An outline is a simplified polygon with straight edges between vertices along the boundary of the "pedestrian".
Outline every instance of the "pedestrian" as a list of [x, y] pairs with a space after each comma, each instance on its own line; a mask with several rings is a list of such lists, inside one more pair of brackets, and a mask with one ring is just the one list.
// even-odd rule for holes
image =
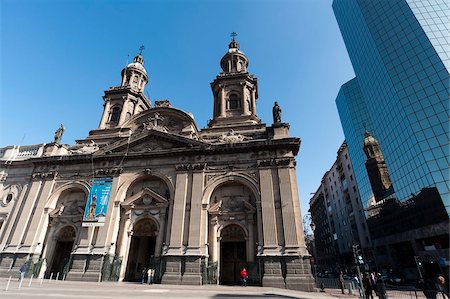
[[376, 287], [376, 293], [379, 299], [385, 299], [387, 298], [386, 293], [386, 287], [382, 279], [381, 278], [381, 273], [379, 273], [377, 274]]
[[362, 281], [364, 289], [366, 299], [370, 299], [368, 298], [374, 299], [372, 291], [373, 291], [374, 286], [373, 281], [370, 274], [371, 273], [365, 272]]
[[341, 290], [342, 294], [346, 293], [344, 291], [344, 289], [345, 281], [343, 277], [343, 272], [341, 271], [340, 270], [338, 280], [339, 286]]
[[240, 272], [240, 275], [242, 286], [245, 287], [247, 286], [248, 273], [246, 269], [247, 268], [243, 268]]
[[436, 280], [436, 289], [438, 294], [440, 294], [443, 299], [447, 299], [449, 298], [449, 294], [446, 289], [445, 278], [441, 275], [439, 275]]
[[23, 280], [25, 275], [28, 270], [28, 265], [27, 263], [23, 263], [19, 269], [20, 276], [18, 281]]
[[423, 279], [419, 281], [419, 286], [423, 293], [427, 299], [436, 299], [437, 297], [437, 292], [436, 287], [434, 281], [433, 281], [428, 278], [424, 280]]
[[363, 292], [361, 291], [361, 287], [358, 277], [355, 275], [354, 275], [351, 281], [354, 287], [355, 288], [357, 289], [360, 297], [362, 297]]
[[147, 283], [149, 284], [153, 284], [153, 282], [154, 274], [155, 270], [151, 268], [149, 268], [147, 272]]
[[144, 284], [147, 273], [147, 271], [146, 267], [144, 267], [141, 272], [141, 284]]

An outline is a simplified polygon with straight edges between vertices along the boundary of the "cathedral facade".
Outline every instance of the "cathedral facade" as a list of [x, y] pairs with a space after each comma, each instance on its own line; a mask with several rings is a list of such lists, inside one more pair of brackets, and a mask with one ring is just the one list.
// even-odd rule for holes
[[233, 37], [226, 53], [220, 61], [221, 71], [211, 84], [214, 104], [213, 117], [206, 128], [199, 129], [191, 115], [172, 106], [168, 100], [155, 101], [153, 106], [144, 94], [144, 89], [149, 80], [142, 54], [137, 55], [122, 71], [121, 85], [105, 90], [103, 112], [98, 128], [89, 132], [89, 136], [72, 146], [60, 144], [63, 127], [56, 133], [54, 142], [37, 146], [28, 152], [5, 157], [17, 147], [2, 148], [0, 152], [3, 164], [0, 169], [0, 276], [16, 275], [22, 263], [29, 263], [32, 275], [85, 281], [116, 280], [132, 281], [139, 279], [144, 268], [154, 268], [157, 281], [170, 284], [239, 284], [239, 271], [245, 267], [249, 273], [249, 282], [258, 285], [314, 291], [308, 254], [305, 247], [300, 211], [295, 158], [300, 148], [300, 138], [289, 137], [289, 124], [281, 122], [279, 104], [273, 108], [274, 122], [270, 127], [261, 122], [256, 113], [258, 90], [257, 79], [248, 72], [248, 60]]

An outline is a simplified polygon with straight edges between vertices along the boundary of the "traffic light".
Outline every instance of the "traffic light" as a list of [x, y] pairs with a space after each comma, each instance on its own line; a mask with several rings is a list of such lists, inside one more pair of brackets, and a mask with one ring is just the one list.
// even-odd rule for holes
[[352, 247], [355, 260], [355, 263], [358, 265], [363, 265], [365, 264], [364, 261], [361, 249], [360, 250], [359, 245], [353, 245]]
[[422, 266], [422, 263], [419, 256], [414, 256], [414, 258], [416, 262], [417, 266]]
[[364, 261], [362, 255], [358, 255], [357, 258], [357, 260], [358, 264], [363, 265], [364, 263]]

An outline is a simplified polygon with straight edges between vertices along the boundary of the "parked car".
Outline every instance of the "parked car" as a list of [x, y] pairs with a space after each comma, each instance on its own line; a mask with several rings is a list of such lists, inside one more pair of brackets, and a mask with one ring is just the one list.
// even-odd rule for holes
[[384, 283], [389, 284], [396, 285], [400, 285], [404, 283], [406, 281], [401, 276], [393, 274], [384, 274], [379, 278], [377, 279], [381, 279]]

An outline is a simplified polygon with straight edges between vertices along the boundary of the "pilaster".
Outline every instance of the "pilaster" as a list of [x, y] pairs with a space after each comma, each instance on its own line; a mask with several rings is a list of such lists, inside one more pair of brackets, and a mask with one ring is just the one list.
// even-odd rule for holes
[[261, 196], [262, 224], [264, 228], [263, 234], [264, 240], [264, 254], [275, 255], [280, 254], [278, 247], [276, 220], [274, 201], [274, 197], [272, 177], [271, 170], [270, 168], [259, 169]]

